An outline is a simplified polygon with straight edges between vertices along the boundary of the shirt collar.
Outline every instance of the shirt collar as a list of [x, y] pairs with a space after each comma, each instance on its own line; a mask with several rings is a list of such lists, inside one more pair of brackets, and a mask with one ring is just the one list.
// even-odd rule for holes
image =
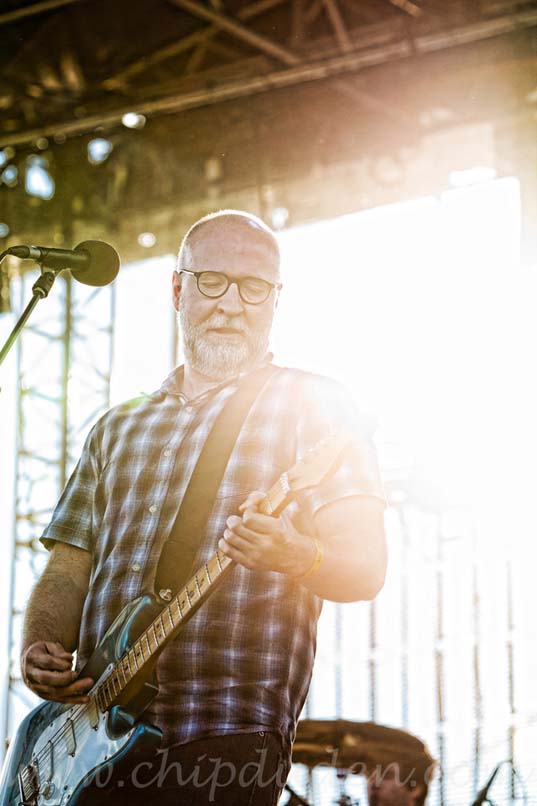
[[166, 377], [161, 386], [151, 397], [162, 400], [168, 395], [178, 397], [183, 403], [187, 402], [192, 405], [202, 401], [208, 397], [211, 396], [227, 386], [236, 385], [243, 379], [258, 369], [265, 366], [271, 362], [273, 358], [273, 354], [268, 352], [260, 362], [253, 368], [226, 379], [204, 392], [196, 398], [192, 399], [188, 401], [182, 391], [184, 379], [184, 365], [178, 366]]

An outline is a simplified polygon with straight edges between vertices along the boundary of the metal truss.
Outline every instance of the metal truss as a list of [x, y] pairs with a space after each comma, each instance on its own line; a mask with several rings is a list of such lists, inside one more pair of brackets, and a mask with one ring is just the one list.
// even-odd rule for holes
[[[494, 801], [508, 804], [537, 803], [536, 799], [525, 800], [513, 767], [527, 778], [532, 773], [518, 753], [522, 748], [518, 727], [521, 723], [516, 704], [516, 616], [513, 600], [513, 561], [509, 548], [499, 557], [491, 579], [491, 569], [482, 567], [484, 536], [478, 538], [470, 512], [424, 503], [414, 482], [400, 473], [398, 478], [388, 469], [386, 487], [389, 504], [387, 523], [392, 566], [397, 568], [388, 586], [388, 599], [352, 605], [325, 603], [320, 632], [319, 649], [313, 680], [303, 716], [308, 719], [334, 717], [387, 724], [385, 706], [389, 703], [392, 723], [425, 739], [437, 764], [426, 802], [434, 806], [460, 806], [470, 802], [502, 757], [513, 766], [496, 785]], [[303, 772], [300, 793], [311, 804], [362, 803], [360, 782], [323, 768]], [[487, 667], [491, 658], [490, 635], [483, 626], [484, 616], [494, 607], [503, 615], [493, 639], [500, 676]], [[467, 704], [458, 700], [455, 666], [464, 666], [465, 688], [472, 694]], [[425, 585], [428, 614], [416, 605], [416, 592]], [[487, 713], [494, 704], [507, 717], [494, 724]], [[463, 650], [457, 648], [458, 632], [466, 631]], [[466, 729], [457, 734], [453, 725], [462, 718]], [[467, 621], [457, 622], [456, 610], [464, 611]], [[461, 590], [457, 590], [456, 577], [462, 576]], [[419, 663], [428, 668], [426, 673], [418, 672]], [[491, 690], [491, 677], [496, 679], [497, 689]], [[420, 696], [428, 696], [428, 703], [422, 706]], [[464, 748], [454, 747], [454, 736]], [[357, 744], [357, 765], [361, 748]]]
[[[18, 343], [17, 424], [15, 483], [15, 507], [8, 639], [10, 660], [9, 693], [4, 699], [2, 719], [3, 740], [11, 737], [20, 720], [37, 701], [20, 680], [19, 658], [23, 616], [30, 592], [46, 561], [46, 552], [39, 542], [39, 538], [50, 517], [54, 505], [72, 469], [88, 427], [108, 405], [112, 354], [114, 295], [113, 286], [95, 289], [73, 283], [70, 277], [61, 275], [48, 298], [40, 304]], [[23, 274], [19, 284], [20, 310], [28, 299], [35, 272]]]
[[[15, 44], [10, 58], [5, 64], [6, 85], [0, 89], [0, 103], [12, 116], [0, 134], [7, 145], [27, 144], [41, 137], [66, 136], [92, 131], [99, 126], [115, 126], [131, 110], [147, 115], [161, 115], [191, 109], [318, 80], [350, 75], [367, 68], [507, 35], [518, 36], [523, 30], [537, 27], [537, 4], [502, 0], [482, 0], [478, 3], [461, 0], [453, 4], [408, 0], [370, 0], [359, 3], [348, 0], [262, 0], [202, 3], [198, 0], [152, 0], [147, 5], [147, 16], [154, 19], [151, 40], [145, 34], [129, 44], [130, 59], [118, 60], [123, 47], [112, 48], [103, 76], [103, 66], [70, 45], [53, 57], [42, 53], [42, 39], [52, 39], [68, 18], [76, 25], [87, 23], [87, 36], [97, 52], [101, 37], [110, 33], [99, 28], [91, 4], [75, 0], [52, 0], [0, 14], [0, 24], [34, 26], [23, 55], [30, 54], [30, 64], [22, 63]], [[120, 1], [106, 9], [111, 18], [122, 13]], [[346, 93], [353, 88], [343, 78], [334, 91]], [[57, 112], [51, 112], [51, 98], [55, 98]], [[369, 95], [361, 89], [362, 101]]]

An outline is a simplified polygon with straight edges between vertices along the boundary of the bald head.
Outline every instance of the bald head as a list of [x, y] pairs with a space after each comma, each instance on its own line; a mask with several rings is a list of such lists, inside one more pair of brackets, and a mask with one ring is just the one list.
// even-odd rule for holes
[[226, 241], [232, 240], [235, 244], [235, 248], [253, 249], [258, 248], [270, 256], [271, 267], [275, 277], [279, 277], [280, 253], [278, 243], [272, 230], [261, 219], [254, 215], [243, 211], [226, 209], [205, 216], [194, 223], [183, 238], [178, 255], [177, 269], [191, 269], [193, 262], [193, 247], [208, 234], [222, 233], [226, 237]]

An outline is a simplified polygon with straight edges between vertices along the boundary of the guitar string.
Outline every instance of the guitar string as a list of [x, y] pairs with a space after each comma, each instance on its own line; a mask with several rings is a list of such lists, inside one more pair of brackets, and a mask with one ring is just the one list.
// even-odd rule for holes
[[[54, 743], [58, 742], [66, 736], [71, 730], [69, 722], [73, 722], [73, 731], [76, 724], [84, 716], [91, 706], [95, 705], [98, 713], [101, 710], [99, 706], [97, 696], [94, 697], [90, 703], [79, 704], [68, 718], [49, 741]], [[131, 646], [131, 649], [127, 650], [116, 663], [113, 671], [99, 687], [95, 693], [95, 695], [99, 693], [114, 674], [133, 650]], [[39, 776], [39, 764], [45, 757], [50, 755], [47, 742], [43, 749], [36, 756], [32, 758], [32, 762], [24, 767], [21, 774], [30, 766], [33, 761], [38, 761], [38, 778]], [[198, 570], [179, 593], [173, 599], [179, 601], [180, 596], [184, 594], [194, 578], [198, 578], [199, 568]], [[135, 643], [141, 643], [144, 637], [149, 637], [149, 631], [157, 619], [154, 620], [139, 637]], [[227, 566], [223, 569], [213, 570], [214, 575], [212, 580], [218, 579]], [[176, 622], [176, 627], [180, 626], [184, 618], [180, 607], [178, 606], [179, 614], [179, 618]], [[63, 756], [65, 756], [65, 751], [60, 751], [57, 759], [61, 761]], [[218, 552], [206, 562], [209, 564], [212, 560], [217, 559]], [[193, 606], [189, 602], [185, 614], [186, 616]], [[106, 711], [112, 705], [113, 699], [105, 710]], [[140, 651], [145, 664], [146, 660], [143, 656], [143, 650]], [[169, 609], [173, 603], [172, 600], [166, 609]], [[158, 649], [159, 644], [157, 640], [155, 650]], [[121, 684], [123, 689], [128, 683]], [[167, 638], [171, 633], [167, 636], [164, 630], [164, 637]], [[75, 735], [75, 746], [76, 744], [76, 733]], [[148, 645], [151, 646], [148, 639]], [[129, 681], [133, 679], [134, 674]], [[161, 618], [162, 614], [157, 618]], [[91, 724], [88, 720], [87, 724]]]
[[[40, 761], [43, 761], [44, 757], [51, 755], [48, 746], [51, 741], [54, 745], [64, 738], [71, 729], [68, 723], [72, 722], [72, 730], [74, 734], [74, 742], [76, 748], [76, 735], [75, 726], [86, 714], [90, 706], [95, 705], [98, 713], [100, 709], [97, 697], [94, 697], [90, 703], [86, 703], [76, 706], [72, 714], [61, 727], [51, 738], [40, 752], [33, 758], [31, 763], [22, 768], [20, 775], [22, 775], [31, 765], [36, 760], [38, 764], [37, 771], [38, 780], [40, 776], [39, 771]], [[173, 598], [179, 602], [180, 595], [186, 595], [188, 600], [188, 607], [186, 614], [191, 610], [192, 606], [190, 602], [188, 587], [192, 580], [196, 580], [200, 569], [198, 570], [177, 595]], [[221, 552], [218, 549], [215, 554], [207, 561], [207, 565], [212, 561], [217, 560], [218, 567], [214, 581], [218, 579], [225, 569], [229, 567], [231, 563], [226, 563], [223, 568], [219, 556]], [[279, 499], [284, 498], [277, 489], [277, 482], [267, 493], [262, 504], [268, 504], [273, 513], [275, 509], [272, 504], [271, 497], [274, 492]], [[106, 682], [112, 678], [119, 666], [123, 664], [124, 658], [128, 656], [132, 648], [124, 653], [116, 663], [114, 669], [106, 680], [99, 687], [95, 693], [97, 695], [103, 689]], [[149, 631], [157, 619], [154, 619], [147, 629], [140, 635], [136, 642], [141, 642], [145, 635], [150, 648], [150, 643], [148, 639]], [[180, 616], [176, 626], [179, 626], [182, 622], [184, 617], [180, 606], [178, 605]], [[65, 755], [65, 751], [60, 751], [57, 755], [57, 760], [61, 761]], [[127, 684], [121, 684], [120, 693]], [[84, 726], [92, 723], [88, 719]], [[107, 710], [112, 704], [112, 700], [105, 710]], [[158, 649], [158, 640], [155, 641], [157, 645], [155, 649]], [[143, 650], [140, 651], [143, 659]], [[164, 637], [167, 637], [164, 630]], [[173, 600], [168, 607], [169, 608], [173, 602]]]
[[[59, 730], [55, 733], [40, 752], [31, 761], [38, 761], [37, 773], [38, 781], [40, 777], [39, 770], [39, 761], [43, 759], [45, 755], [50, 755], [50, 750], [47, 749], [49, 744], [53, 742], [53, 747], [52, 751], [54, 752], [54, 744], [60, 741], [67, 733], [71, 729], [73, 733], [73, 739], [76, 747], [76, 736], [75, 725], [87, 712], [89, 706], [95, 706], [98, 714], [100, 710], [98, 699], [98, 694], [121, 666], [125, 678], [125, 672], [123, 666], [124, 659], [127, 657], [127, 664], [130, 674], [130, 665], [128, 658], [132, 648], [130, 648], [117, 661], [113, 670], [109, 676], [99, 687], [95, 693], [96, 695], [90, 702], [75, 706], [71, 717], [69, 717]], [[278, 488], [278, 484], [281, 480], [281, 476], [267, 493], [264, 500], [260, 504], [263, 514], [273, 514], [280, 505], [284, 502], [288, 492], [283, 486], [281, 492]], [[190, 600], [188, 586], [194, 579], [199, 590], [198, 574], [200, 569], [198, 570], [174, 599], [177, 600], [180, 617], [172, 632], [182, 623], [184, 617], [179, 602], [179, 596], [183, 594], [187, 596], [189, 606], [185, 613], [188, 613], [192, 607]], [[205, 564], [205, 569], [212, 560], [216, 559], [218, 566], [218, 570], [216, 574], [215, 580], [220, 577], [221, 573], [233, 563], [226, 563], [223, 567], [219, 556], [221, 552], [217, 550], [214, 556]], [[149, 629], [153, 627], [155, 635], [156, 650], [158, 647], [158, 641], [154, 626], [156, 619], [154, 619], [152, 623], [139, 637], [135, 643], [141, 642], [145, 635], [150, 651], [150, 655], [152, 654], [149, 639]], [[133, 679], [134, 674], [127, 683], [121, 684], [119, 676], [117, 679], [120, 684], [120, 693], [128, 683]], [[22, 776], [27, 771], [31, 764], [24, 766], [19, 775]], [[89, 720], [82, 724], [84, 728], [91, 724], [91, 721]], [[166, 639], [167, 638], [162, 620], [161, 625]], [[105, 709], [105, 712], [112, 705], [113, 699]], [[276, 498], [276, 502], [273, 503], [272, 498], [273, 494]], [[62, 758], [61, 751], [58, 755], [60, 761]], [[143, 649], [141, 649], [141, 654], [144, 661], [143, 656]], [[162, 612], [158, 617], [162, 619]], [[136, 660], [136, 653], [134, 650], [134, 656]], [[114, 691], [114, 697], [118, 696]], [[71, 722], [71, 728], [67, 724]], [[171, 607], [172, 601], [167, 609]], [[206, 590], [210, 590], [210, 586]], [[173, 625], [173, 620], [170, 620]]]

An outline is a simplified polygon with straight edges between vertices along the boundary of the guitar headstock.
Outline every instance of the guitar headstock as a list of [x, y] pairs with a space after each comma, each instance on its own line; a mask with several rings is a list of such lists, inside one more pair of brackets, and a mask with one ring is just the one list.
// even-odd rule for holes
[[287, 480], [292, 491], [296, 492], [319, 484], [331, 470], [350, 440], [347, 434], [335, 433], [321, 440], [305, 454], [306, 455], [287, 472]]

